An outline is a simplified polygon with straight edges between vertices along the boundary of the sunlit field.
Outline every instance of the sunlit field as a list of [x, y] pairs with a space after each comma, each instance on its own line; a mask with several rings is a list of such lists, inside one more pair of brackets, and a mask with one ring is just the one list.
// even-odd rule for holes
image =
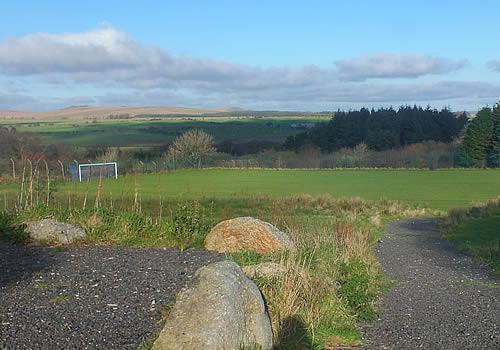
[[[165, 173], [125, 176], [115, 180], [104, 181], [102, 191], [103, 196], [112, 196], [116, 198], [133, 195], [137, 192], [142, 199], [169, 198], [180, 198], [193, 199], [206, 197], [223, 198], [244, 195], [262, 194], [279, 197], [295, 194], [328, 195], [335, 197], [358, 197], [369, 200], [379, 200], [383, 199], [396, 200], [429, 208], [447, 210], [452, 208], [468, 206], [477, 201], [488, 200], [500, 194], [500, 170], [473, 169], [469, 170], [342, 170], [277, 170], [245, 169], [208, 169], [204, 170], [182, 170]], [[67, 183], [56, 186], [59, 193], [74, 191], [91, 195], [96, 192], [98, 181], [87, 183]]]
[[235, 140], [239, 142], [254, 140], [272, 140], [276, 142], [283, 142], [287, 136], [294, 135], [304, 130], [291, 128], [291, 124], [306, 123], [328, 122], [329, 118], [310, 118], [289, 116], [291, 117], [234, 119], [221, 117], [217, 118], [165, 118], [154, 120], [115, 120], [83, 121], [79, 120], [71, 121], [28, 121], [16, 123], [9, 121], [0, 121], [0, 125], [14, 125], [18, 131], [33, 133], [39, 136], [41, 141], [45, 144], [67, 144], [81, 146], [97, 146], [142, 147], [166, 144], [187, 130], [195, 128], [204, 130], [214, 136], [216, 141]]

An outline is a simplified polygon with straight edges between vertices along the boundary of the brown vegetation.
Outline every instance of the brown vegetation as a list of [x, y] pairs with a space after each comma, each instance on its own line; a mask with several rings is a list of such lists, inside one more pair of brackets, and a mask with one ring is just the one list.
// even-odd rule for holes
[[215, 113], [229, 111], [223, 108], [215, 109], [200, 109], [180, 107], [130, 107], [116, 106], [100, 107], [76, 106], [48, 112], [33, 112], [11, 111], [0, 111], [0, 119], [9, 119], [48, 120], [73, 119], [71, 120], [86, 119], [103, 119], [118, 115], [126, 115], [133, 116], [145, 114], [176, 114], [195, 115], [207, 113]]

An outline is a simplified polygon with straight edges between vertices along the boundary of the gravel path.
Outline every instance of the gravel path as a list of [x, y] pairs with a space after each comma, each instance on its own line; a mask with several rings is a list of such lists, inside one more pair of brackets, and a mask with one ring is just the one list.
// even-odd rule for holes
[[0, 349], [135, 349], [144, 341], [151, 340], [160, 329], [161, 310], [163, 306], [173, 302], [176, 295], [198, 268], [210, 262], [221, 260], [223, 256], [200, 249], [181, 252], [175, 249], [150, 249], [116, 248], [88, 246], [67, 248], [62, 251], [54, 248], [0, 244]]
[[362, 326], [362, 331], [367, 342], [366, 349], [500, 349], [500, 280], [491, 274], [491, 270], [458, 252], [450, 243], [439, 238], [436, 219], [424, 218], [394, 222], [387, 227], [385, 236], [376, 249], [384, 271], [396, 282], [393, 287], [381, 300], [379, 320]]

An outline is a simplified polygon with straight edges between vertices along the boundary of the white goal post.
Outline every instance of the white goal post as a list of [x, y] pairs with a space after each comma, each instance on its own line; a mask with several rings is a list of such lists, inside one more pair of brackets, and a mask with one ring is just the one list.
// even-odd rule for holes
[[79, 181], [81, 182], [88, 179], [95, 178], [99, 179], [100, 178], [113, 178], [118, 179], [118, 167], [117, 162], [107, 162], [103, 163], [96, 163], [78, 164], [78, 173]]

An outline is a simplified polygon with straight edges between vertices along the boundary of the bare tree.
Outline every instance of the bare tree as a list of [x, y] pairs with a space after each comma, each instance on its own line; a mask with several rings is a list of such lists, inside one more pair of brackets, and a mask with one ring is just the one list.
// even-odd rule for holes
[[353, 153], [357, 160], [360, 164], [358, 165], [366, 165], [364, 164], [368, 157], [370, 153], [370, 151], [368, 147], [365, 143], [360, 143], [353, 148]]
[[202, 160], [215, 152], [214, 141], [213, 137], [207, 133], [201, 130], [194, 129], [186, 132], [174, 140], [168, 151], [168, 155], [180, 160], [184, 160], [192, 166], [201, 167]]
[[113, 162], [118, 160], [119, 154], [120, 152], [118, 148], [116, 147], [111, 147], [107, 149], [104, 152], [96, 158], [97, 161], [102, 162]]

